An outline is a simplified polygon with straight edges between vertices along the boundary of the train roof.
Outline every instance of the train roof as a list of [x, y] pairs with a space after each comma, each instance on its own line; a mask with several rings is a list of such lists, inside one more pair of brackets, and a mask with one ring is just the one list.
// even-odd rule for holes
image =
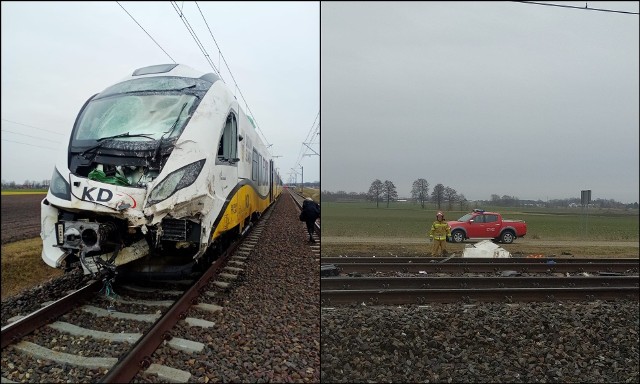
[[163, 64], [147, 66], [134, 70], [132, 74], [121, 80], [121, 82], [137, 78], [161, 76], [172, 76], [193, 78], [202, 79], [214, 83], [218, 80], [220, 80], [219, 76], [214, 73], [207, 73], [196, 70], [184, 64], [179, 64], [173, 63], [171, 64]]

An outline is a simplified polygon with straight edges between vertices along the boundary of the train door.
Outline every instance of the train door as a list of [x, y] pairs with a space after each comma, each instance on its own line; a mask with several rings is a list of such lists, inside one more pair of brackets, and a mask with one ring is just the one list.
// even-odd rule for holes
[[274, 183], [273, 164], [273, 160], [270, 160], [269, 163], [269, 201], [272, 202], [274, 201]]
[[[215, 174], [214, 189], [219, 198], [226, 200], [232, 197], [230, 195], [238, 181], [238, 134], [237, 119], [235, 114], [232, 110], [227, 117], [223, 131], [218, 146], [218, 151], [216, 161], [216, 169]], [[237, 210], [237, 204], [234, 209], [233, 205], [238, 203], [234, 201], [230, 201], [233, 211]], [[221, 223], [223, 226], [227, 223]]]

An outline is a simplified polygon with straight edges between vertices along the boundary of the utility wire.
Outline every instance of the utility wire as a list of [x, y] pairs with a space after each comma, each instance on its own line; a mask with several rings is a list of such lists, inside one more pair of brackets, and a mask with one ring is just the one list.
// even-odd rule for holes
[[45, 140], [49, 141], [48, 139], [41, 137], [34, 136], [20, 133], [7, 130], [3, 129], [0, 130], [3, 132], [5, 132], [19, 135], [24, 136], [41, 140]]
[[209, 55], [198, 37], [196, 32], [194, 31], [183, 12], [179, 8], [176, 2], [172, 1], [171, 3], [178, 15], [189, 32], [199, 48], [205, 57], [205, 58], [210, 65], [222, 80], [222, 76], [220, 72], [212, 61]]
[[229, 65], [228, 65], [214, 36], [198, 4], [195, 2], [196, 5], [204, 21], [217, 48], [219, 53], [219, 57], [221, 57], [230, 74], [232, 79], [236, 85], [237, 87], [237, 83], [234, 78], [233, 75], [229, 69]]
[[42, 146], [25, 143], [20, 142], [6, 139], [2, 138], [1, 141], [5, 141], [15, 143], [31, 146], [36, 147], [53, 150], [57, 150], [57, 148], [44, 147]]
[[121, 2], [116, 1], [117, 4], [130, 16], [133, 20], [156, 44], [175, 64], [176, 62], [160, 45], [136, 20], [120, 3]]
[[41, 128], [13, 121], [5, 119], [0, 119], [0, 120], [15, 124], [16, 124], [32, 128], [48, 132], [59, 135], [64, 135], [64, 134]]
[[233, 81], [245, 104], [245, 106], [255, 124], [256, 128], [260, 133], [264, 139], [268, 148], [270, 145], [265, 135], [260, 128], [258, 123], [247, 102], [237, 82], [234, 77], [226, 60], [223, 55], [219, 46], [207, 22], [205, 17], [196, 1], [195, 3], [206, 25], [215, 44], [218, 49], [219, 55], [222, 59]]
[[617, 13], [629, 14], [633, 14], [638, 15], [638, 12], [633, 12], [613, 10], [607, 9], [593, 8], [589, 8], [586, 1], [584, 7], [577, 6], [563, 5], [558, 4], [544, 3], [529, 1], [513, 1], [516, 2], [536, 5], [551, 6], [577, 9], [586, 10]]

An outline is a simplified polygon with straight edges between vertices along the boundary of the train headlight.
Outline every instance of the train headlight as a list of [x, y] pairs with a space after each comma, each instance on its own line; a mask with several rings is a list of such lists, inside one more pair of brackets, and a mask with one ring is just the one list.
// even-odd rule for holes
[[54, 172], [51, 180], [49, 189], [50, 189], [51, 194], [59, 198], [70, 201], [71, 200], [70, 187], [69, 183], [64, 179], [56, 168], [54, 168]]
[[178, 191], [192, 184], [196, 180], [204, 165], [206, 159], [202, 159], [181, 168], [171, 173], [152, 190], [147, 201], [147, 206], [160, 202], [168, 198]]

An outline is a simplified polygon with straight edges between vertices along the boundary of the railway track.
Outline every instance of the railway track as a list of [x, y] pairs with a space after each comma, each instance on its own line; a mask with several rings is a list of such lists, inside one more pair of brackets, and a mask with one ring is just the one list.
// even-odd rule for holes
[[519, 273], [581, 273], [585, 272], [600, 273], [638, 273], [640, 265], [638, 259], [559, 259], [542, 261], [530, 261], [542, 259], [513, 258], [487, 259], [478, 258], [472, 259], [457, 258], [445, 261], [444, 259], [402, 258], [322, 258], [323, 265], [333, 265], [343, 273], [370, 273], [382, 272], [425, 273], [429, 274], [438, 273], [496, 273], [506, 271], [515, 271]]
[[[604, 259], [596, 260], [556, 259], [551, 263], [537, 259], [457, 259], [453, 261], [441, 258], [426, 259], [414, 258], [323, 258], [323, 269], [328, 276], [321, 279], [321, 303], [323, 307], [357, 303], [373, 305], [384, 304], [422, 304], [432, 302], [485, 302], [496, 301], [513, 302], [571, 300], [607, 300], [621, 299], [639, 300], [638, 274], [639, 259]], [[381, 276], [389, 273], [393, 276]]]
[[598, 258], [553, 258], [549, 257], [541, 258], [514, 257], [510, 258], [489, 258], [435, 257], [377, 257], [359, 256], [357, 257], [323, 257], [323, 263], [367, 263], [371, 262], [386, 263], [410, 263], [414, 262], [433, 263], [442, 263], [446, 262], [463, 263], [508, 263], [531, 264], [568, 263], [600, 263], [604, 262], [609, 264], [622, 263], [637, 263], [640, 259], [636, 258], [608, 258], [604, 257]]
[[[289, 190], [290, 196], [292, 197], [298, 208], [300, 210], [302, 209], [302, 205], [305, 198], [305, 197], [298, 193], [290, 189]], [[315, 223], [315, 229], [314, 238], [317, 242], [320, 238], [320, 220], [318, 219]], [[318, 246], [319, 248], [319, 243]]]
[[[272, 206], [258, 224], [246, 237], [234, 244], [196, 281], [155, 282], [148, 286], [93, 281], [83, 288], [64, 297], [21, 319], [16, 319], [2, 328], [3, 382], [12, 380], [4, 378], [14, 367], [22, 364], [45, 365], [48, 372], [64, 381], [69, 367], [81, 381], [128, 382], [134, 380], [146, 380], [174, 382], [188, 382], [197, 373], [167, 364], [153, 357], [155, 350], [164, 345], [179, 353], [198, 353], [204, 349], [204, 341], [181, 335], [180, 328], [195, 327], [204, 330], [215, 326], [213, 321], [229, 299], [228, 291], [235, 280], [242, 280], [245, 266], [251, 258], [264, 226], [272, 212]], [[43, 381], [42, 377], [33, 379], [28, 371], [21, 374], [20, 381]], [[45, 381], [52, 380], [49, 375]]]

